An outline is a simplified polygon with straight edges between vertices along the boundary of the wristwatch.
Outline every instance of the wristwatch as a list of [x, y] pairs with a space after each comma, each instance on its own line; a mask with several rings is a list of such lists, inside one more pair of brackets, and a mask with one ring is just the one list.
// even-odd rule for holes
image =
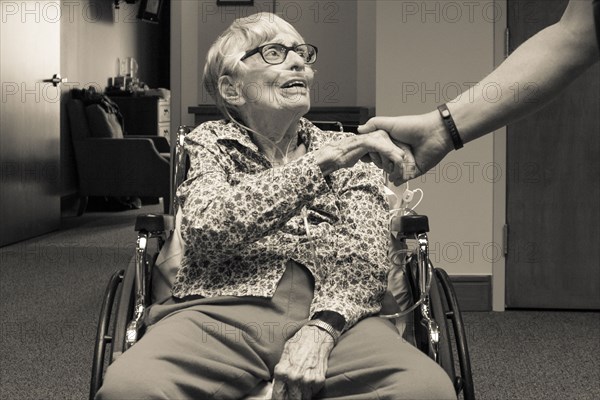
[[463, 143], [455, 123], [449, 110], [445, 103], [437, 108], [442, 118], [444, 124], [450, 136], [453, 143], [454, 149], [457, 150], [463, 147]]
[[336, 344], [340, 336], [340, 332], [333, 328], [333, 326], [321, 320], [317, 319], [313, 319], [309, 321], [308, 320], [307, 326], [314, 326], [323, 330], [326, 332], [333, 338], [334, 344]]

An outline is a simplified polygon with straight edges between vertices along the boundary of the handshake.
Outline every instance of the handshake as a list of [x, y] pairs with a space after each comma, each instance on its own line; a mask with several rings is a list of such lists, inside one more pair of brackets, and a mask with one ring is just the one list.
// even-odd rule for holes
[[364, 145], [363, 149], [365, 153], [360, 159], [366, 162], [371, 162], [388, 173], [389, 181], [398, 186], [407, 181], [425, 173], [439, 163], [454, 147], [453, 142], [437, 110], [427, 114], [411, 116], [389, 117], [373, 117], [366, 124], [359, 126], [358, 130]]

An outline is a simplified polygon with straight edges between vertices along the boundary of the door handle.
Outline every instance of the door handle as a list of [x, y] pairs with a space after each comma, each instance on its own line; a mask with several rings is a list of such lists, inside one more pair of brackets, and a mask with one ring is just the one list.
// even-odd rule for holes
[[50, 83], [55, 87], [62, 83], [65, 83], [69, 80], [66, 78], [60, 78], [62, 77], [58, 74], [54, 74], [52, 78], [50, 79], [44, 79], [43, 82]]

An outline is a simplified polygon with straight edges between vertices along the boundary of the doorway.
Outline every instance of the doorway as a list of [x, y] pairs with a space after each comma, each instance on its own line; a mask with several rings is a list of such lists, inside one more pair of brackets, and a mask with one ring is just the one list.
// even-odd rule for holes
[[0, 154], [2, 177], [0, 202], [0, 246], [26, 239], [58, 229], [60, 222], [59, 170], [60, 156], [60, 93], [58, 86], [48, 81], [60, 75], [60, 25], [57, 21], [60, 17], [59, 1], [42, 1], [32, 7], [23, 2], [1, 2], [0, 42], [0, 79], [2, 87], [2, 99], [0, 103]]
[[[600, 309], [600, 188], [598, 182], [600, 170], [600, 66], [598, 62], [556, 99], [538, 112], [507, 127], [507, 219], [509, 243], [506, 265], [506, 308], [574, 309]], [[508, 25], [510, 33], [510, 49], [514, 49], [543, 28], [558, 21], [569, 0], [508, 0]]]

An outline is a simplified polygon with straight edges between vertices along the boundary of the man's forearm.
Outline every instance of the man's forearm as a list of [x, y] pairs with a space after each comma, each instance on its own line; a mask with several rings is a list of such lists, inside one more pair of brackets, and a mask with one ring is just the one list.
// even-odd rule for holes
[[[586, 69], [598, 60], [598, 51], [591, 16], [591, 2], [581, 1], [570, 4], [561, 21], [544, 29], [525, 42], [493, 72], [466, 93], [448, 104], [463, 141], [468, 142], [509, 123], [519, 119], [540, 108], [549, 102], [563, 89], [574, 80]], [[494, 101], [490, 101], [485, 89], [492, 87], [501, 91], [497, 96], [494, 92]]]

